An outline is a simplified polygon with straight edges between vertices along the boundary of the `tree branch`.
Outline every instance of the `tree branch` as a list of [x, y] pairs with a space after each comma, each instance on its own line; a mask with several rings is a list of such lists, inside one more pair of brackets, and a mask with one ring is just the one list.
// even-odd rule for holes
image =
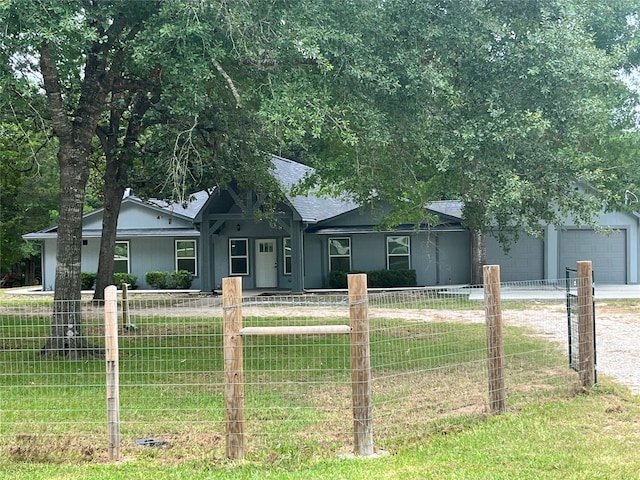
[[40, 63], [43, 80], [43, 84], [51, 112], [53, 128], [61, 142], [70, 141], [72, 134], [72, 126], [66, 114], [61, 90], [59, 77], [57, 68], [52, 57], [52, 53], [49, 42], [43, 41], [40, 46]]
[[214, 65], [218, 71], [223, 77], [226, 81], [237, 103], [236, 108], [242, 108], [242, 105], [239, 93], [231, 77], [229, 76], [216, 59], [212, 59]]

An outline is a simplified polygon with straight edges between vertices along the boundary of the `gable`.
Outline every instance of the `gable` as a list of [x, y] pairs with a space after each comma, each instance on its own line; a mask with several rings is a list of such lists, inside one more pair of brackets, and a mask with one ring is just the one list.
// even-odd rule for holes
[[[416, 231], [416, 225], [407, 223], [398, 225], [394, 228], [378, 230], [380, 223], [380, 218], [388, 212], [389, 208], [382, 207], [379, 212], [372, 212], [371, 209], [359, 209], [350, 211], [336, 217], [331, 218], [319, 223], [315, 226], [310, 228], [309, 231], [319, 234], [337, 234], [364, 233], [378, 231], [384, 231], [403, 232], [410, 233]], [[440, 230], [452, 230], [457, 231], [462, 229], [460, 217], [456, 217], [456, 202], [451, 202], [451, 204], [443, 205], [435, 205], [431, 204], [425, 211], [438, 217], [437, 225], [431, 226], [424, 223], [419, 225], [419, 231]]]
[[338, 216], [346, 212], [352, 211], [357, 209], [358, 205], [345, 196], [341, 197], [325, 197], [311, 191], [306, 195], [301, 195], [295, 196], [291, 194], [291, 189], [302, 181], [307, 176], [313, 172], [312, 168], [296, 162], [276, 156], [272, 156], [273, 171], [274, 175], [280, 184], [291, 205], [305, 223], [315, 223]]
[[[169, 210], [156, 207], [142, 202], [138, 200], [129, 200], [125, 199], [122, 203], [118, 220], [118, 230], [137, 229], [164, 229], [191, 228], [192, 224], [191, 220], [185, 218], [181, 215], [177, 215]], [[83, 223], [83, 230], [100, 230], [102, 226], [103, 210], [101, 209], [85, 216]]]

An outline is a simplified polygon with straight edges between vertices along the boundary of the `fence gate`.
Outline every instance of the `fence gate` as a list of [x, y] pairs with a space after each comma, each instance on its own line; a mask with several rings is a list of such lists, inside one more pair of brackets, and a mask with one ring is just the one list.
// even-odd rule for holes
[[[569, 267], [565, 267], [566, 289], [566, 298], [568, 337], [568, 355], [570, 368], [577, 372], [580, 371], [579, 313], [578, 304], [578, 287], [577, 270]], [[596, 322], [595, 301], [592, 300], [593, 310], [593, 346], [594, 364], [596, 364], [596, 344]], [[591, 285], [593, 295], [595, 285], [594, 274], [592, 271]], [[597, 384], [597, 371], [594, 371], [594, 380]]]

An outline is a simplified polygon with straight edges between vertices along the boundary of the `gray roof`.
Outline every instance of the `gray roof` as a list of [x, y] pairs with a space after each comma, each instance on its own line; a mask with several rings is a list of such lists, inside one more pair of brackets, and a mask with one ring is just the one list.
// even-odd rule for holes
[[302, 181], [307, 176], [314, 172], [312, 168], [296, 162], [276, 156], [272, 158], [274, 175], [281, 185], [289, 202], [301, 217], [303, 222], [310, 223], [316, 223], [336, 216], [358, 208], [358, 205], [346, 196], [334, 197], [320, 196], [319, 194], [312, 192], [304, 196], [295, 196], [291, 195], [291, 189]]
[[179, 215], [193, 220], [197, 215], [208, 200], [213, 190], [203, 190], [190, 195], [186, 203], [172, 202], [168, 202], [164, 200], [156, 199], [149, 199], [141, 203], [149, 204], [170, 212], [175, 215]]
[[[134, 238], [135, 237], [164, 237], [168, 236], [175, 237], [197, 237], [201, 234], [197, 229], [183, 228], [162, 229], [117, 229], [116, 235], [118, 239]], [[57, 229], [48, 231], [44, 230], [23, 235], [24, 240], [37, 240], [52, 238], [57, 238]], [[98, 229], [84, 229], [82, 233], [83, 238], [100, 238], [102, 235], [102, 230]]]
[[[308, 176], [314, 172], [312, 168], [291, 160], [273, 155], [272, 160], [272, 172], [280, 184], [289, 202], [305, 223], [314, 224], [357, 209], [358, 205], [352, 200], [346, 196], [330, 197], [321, 195], [314, 190], [306, 195], [292, 195], [290, 191]], [[208, 201], [214, 189], [208, 189], [191, 194], [187, 203], [172, 202], [156, 199], [143, 200], [127, 193], [123, 201], [136, 202], [151, 208], [167, 211], [187, 219], [194, 220]], [[448, 216], [459, 220], [462, 216], [462, 201], [437, 201], [429, 204], [428, 209], [438, 214]], [[147, 229], [119, 230], [116, 235], [120, 238], [131, 236], [159, 236], [168, 232], [164, 229], [155, 231]], [[23, 239], [40, 239], [57, 237], [57, 225], [39, 231], [23, 235]], [[187, 229], [171, 229], [171, 235], [178, 236], [191, 236], [198, 235], [197, 230]], [[83, 237], [100, 237], [100, 231], [84, 230]], [[97, 214], [103, 210], [102, 208], [86, 214], [85, 217]]]
[[457, 219], [461, 219], [462, 217], [463, 202], [459, 200], [444, 200], [442, 201], [436, 201], [432, 202], [428, 205], [428, 209], [432, 211], [437, 213], [446, 215]]

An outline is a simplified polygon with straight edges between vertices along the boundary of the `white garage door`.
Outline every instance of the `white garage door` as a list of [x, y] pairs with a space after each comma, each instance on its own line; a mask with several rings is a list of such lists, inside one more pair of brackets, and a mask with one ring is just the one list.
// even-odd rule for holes
[[627, 277], [627, 267], [626, 230], [616, 230], [607, 235], [598, 233], [592, 230], [577, 230], [560, 231], [559, 273], [560, 278], [564, 277], [565, 267], [576, 268], [576, 261], [592, 261], [592, 266], [596, 282], [603, 283], [625, 284]]

